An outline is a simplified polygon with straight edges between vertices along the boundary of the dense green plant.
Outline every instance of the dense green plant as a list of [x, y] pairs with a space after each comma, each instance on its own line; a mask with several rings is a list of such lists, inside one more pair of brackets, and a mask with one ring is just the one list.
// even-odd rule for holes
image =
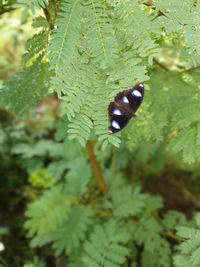
[[[54, 257], [67, 263], [68, 267], [107, 267], [132, 266], [152, 267], [189, 266], [196, 267], [200, 265], [199, 252], [200, 239], [199, 228], [199, 212], [193, 218], [188, 212], [184, 211], [191, 218], [186, 218], [183, 212], [169, 210], [163, 203], [163, 199], [150, 188], [158, 183], [157, 174], [167, 179], [165, 172], [167, 165], [182, 173], [193, 171], [194, 177], [190, 175], [190, 182], [178, 183], [183, 197], [190, 200], [196, 211], [200, 208], [198, 196], [199, 190], [194, 191], [198, 183], [198, 163], [200, 159], [200, 106], [199, 102], [200, 90], [198, 78], [200, 73], [200, 54], [199, 43], [200, 27], [199, 14], [200, 2], [191, 0], [150, 1], [130, 0], [103, 1], [99, 0], [27, 1], [0, 1], [0, 10], [2, 14], [16, 8], [23, 8], [23, 17], [31, 10], [33, 14], [33, 36], [27, 43], [23, 59], [24, 68], [15, 75], [5, 80], [0, 89], [0, 105], [14, 114], [15, 118], [6, 113], [1, 122], [0, 134], [2, 169], [14, 186], [6, 183], [5, 200], [10, 188], [21, 185], [25, 202], [30, 202], [28, 206], [22, 208], [22, 213], [26, 210], [21, 220], [24, 224], [32, 249], [25, 257], [27, 262], [24, 266], [45, 266], [37, 257], [37, 249], [49, 248], [42, 255], [45, 260]], [[132, 120], [123, 132], [115, 135], [108, 134], [108, 123], [107, 106], [118, 92], [140, 81], [144, 82], [146, 90], [144, 102], [135, 120]], [[44, 97], [51, 94], [61, 99], [61, 103], [55, 100], [49, 103], [55, 108], [45, 113], [45, 102], [33, 110], [29, 107], [36, 105]], [[13, 229], [8, 217], [5, 222]], [[22, 176], [23, 182], [16, 179]], [[145, 179], [152, 179], [149, 184]]]
[[[52, 107], [55, 100], [50, 100], [38, 107], [43, 112], [38, 114], [38, 109], [30, 111], [24, 118], [13, 122], [13, 118], [6, 115], [2, 116], [1, 141], [1, 153], [2, 173], [7, 175], [8, 181], [13, 181], [13, 175], [20, 174], [22, 169], [29, 177], [25, 183], [25, 187], [19, 184], [18, 180], [19, 193], [23, 192], [23, 201], [32, 201], [25, 212], [26, 220], [24, 226], [32, 240], [31, 248], [49, 246], [48, 251], [56, 257], [61, 257], [72, 266], [126, 266], [130, 261], [133, 267], [138, 265], [137, 257], [140, 255], [142, 266], [172, 266], [172, 258], [174, 254], [174, 244], [169, 242], [170, 238], [175, 242], [179, 242], [188, 237], [179, 231], [180, 238], [173, 233], [177, 226], [185, 231], [194, 231], [195, 221], [188, 221], [182, 213], [175, 211], [165, 211], [161, 217], [160, 210], [163, 206], [162, 198], [142, 192], [138, 180], [134, 181], [132, 175], [128, 176], [124, 173], [127, 165], [135, 170], [129, 173], [140, 172], [141, 164], [150, 164], [155, 176], [156, 165], [160, 165], [160, 160], [155, 157], [161, 147], [157, 150], [156, 145], [151, 146], [149, 154], [147, 145], [135, 151], [135, 165], [128, 163], [130, 158], [134, 155], [122, 147], [116, 155], [114, 162], [110, 159], [115, 150], [109, 149], [103, 152], [96, 147], [97, 158], [100, 163], [107, 186], [109, 190], [103, 198], [99, 191], [96, 181], [92, 179], [92, 171], [84, 149], [75, 140], [69, 141], [63, 128], [68, 119], [57, 120], [57, 103], [52, 111]], [[175, 266], [181, 266], [181, 261], [187, 256], [187, 261], [193, 262], [188, 252], [182, 249], [181, 245], [179, 254], [174, 258]], [[25, 258], [28, 262], [23, 266], [43, 266], [41, 261], [36, 258], [30, 262], [33, 252], [29, 252]], [[10, 216], [6, 215], [4, 220], [9, 230], [7, 234], [12, 236], [16, 230], [9, 221]], [[7, 208], [4, 212], [4, 202], [8, 198], [4, 196], [2, 204], [2, 214], [7, 213]], [[5, 186], [11, 188], [3, 191], [8, 192], [12, 189], [12, 185], [8, 185], [2, 181]], [[194, 248], [194, 253], [199, 241], [195, 241]], [[10, 243], [3, 239], [6, 247]], [[12, 171], [9, 175], [8, 170], [12, 165]], [[12, 163], [15, 158], [15, 170]], [[146, 175], [152, 174], [150, 169]], [[49, 256], [43, 252], [44, 258]], [[152, 164], [150, 158], [154, 158]], [[25, 221], [25, 217], [19, 220]]]

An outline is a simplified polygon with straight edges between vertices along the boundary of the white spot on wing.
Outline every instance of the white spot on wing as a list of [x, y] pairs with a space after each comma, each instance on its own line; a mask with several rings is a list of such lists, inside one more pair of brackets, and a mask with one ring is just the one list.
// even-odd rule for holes
[[125, 96], [123, 96], [122, 100], [123, 102], [128, 104], [129, 102], [128, 98]]
[[137, 90], [133, 90], [132, 94], [131, 92], [132, 96], [141, 97], [142, 97], [142, 94]]
[[113, 110], [113, 114], [116, 115], [123, 115], [123, 112], [121, 111], [117, 108]]
[[116, 122], [118, 121], [113, 120], [115, 121], [112, 121], [112, 126], [116, 129], [120, 129], [120, 125]]
[[139, 87], [143, 88], [145, 86], [141, 83], [140, 82]]

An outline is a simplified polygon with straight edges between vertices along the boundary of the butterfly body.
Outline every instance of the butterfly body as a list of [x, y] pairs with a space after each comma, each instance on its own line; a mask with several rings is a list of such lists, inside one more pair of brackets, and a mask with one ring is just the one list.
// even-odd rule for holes
[[128, 123], [130, 119], [134, 116], [142, 101], [144, 96], [144, 85], [141, 83], [137, 84], [132, 88], [127, 90], [125, 90], [119, 93], [115, 96], [114, 102], [111, 102], [108, 108], [109, 117], [110, 123], [109, 129], [109, 133], [115, 133], [123, 129]]

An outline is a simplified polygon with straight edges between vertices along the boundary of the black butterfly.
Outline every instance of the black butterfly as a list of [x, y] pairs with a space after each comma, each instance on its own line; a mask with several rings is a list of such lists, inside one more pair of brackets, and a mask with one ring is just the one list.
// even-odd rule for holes
[[134, 116], [142, 101], [144, 96], [144, 87], [143, 83], [137, 83], [133, 88], [123, 91], [119, 93], [115, 96], [115, 101], [110, 103], [108, 108], [110, 124], [109, 129], [109, 133], [115, 133], [121, 130], [126, 126], [130, 119]]

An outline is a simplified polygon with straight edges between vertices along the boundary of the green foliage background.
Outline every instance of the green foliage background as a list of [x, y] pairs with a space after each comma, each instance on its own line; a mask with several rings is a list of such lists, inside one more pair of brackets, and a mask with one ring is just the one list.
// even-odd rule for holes
[[[200, 144], [200, 85], [199, 81], [200, 69], [200, 21], [199, 16], [200, 0], [147, 0], [113, 0], [45, 0], [17, 1], [0, 1], [1, 26], [0, 35], [3, 41], [0, 47], [0, 141], [1, 175], [0, 188], [0, 242], [6, 247], [0, 254], [0, 266], [8, 266], [41, 267], [45, 266], [94, 267], [200, 267], [200, 201], [199, 178]], [[121, 89], [132, 87], [137, 82], [145, 82], [145, 98], [137, 115], [122, 132], [114, 135], [108, 134], [108, 124], [107, 105]], [[5, 25], [12, 17], [17, 25], [14, 29]], [[105, 183], [104, 188], [98, 182], [99, 177]], [[5, 32], [10, 32], [10, 36], [6, 37]]]

